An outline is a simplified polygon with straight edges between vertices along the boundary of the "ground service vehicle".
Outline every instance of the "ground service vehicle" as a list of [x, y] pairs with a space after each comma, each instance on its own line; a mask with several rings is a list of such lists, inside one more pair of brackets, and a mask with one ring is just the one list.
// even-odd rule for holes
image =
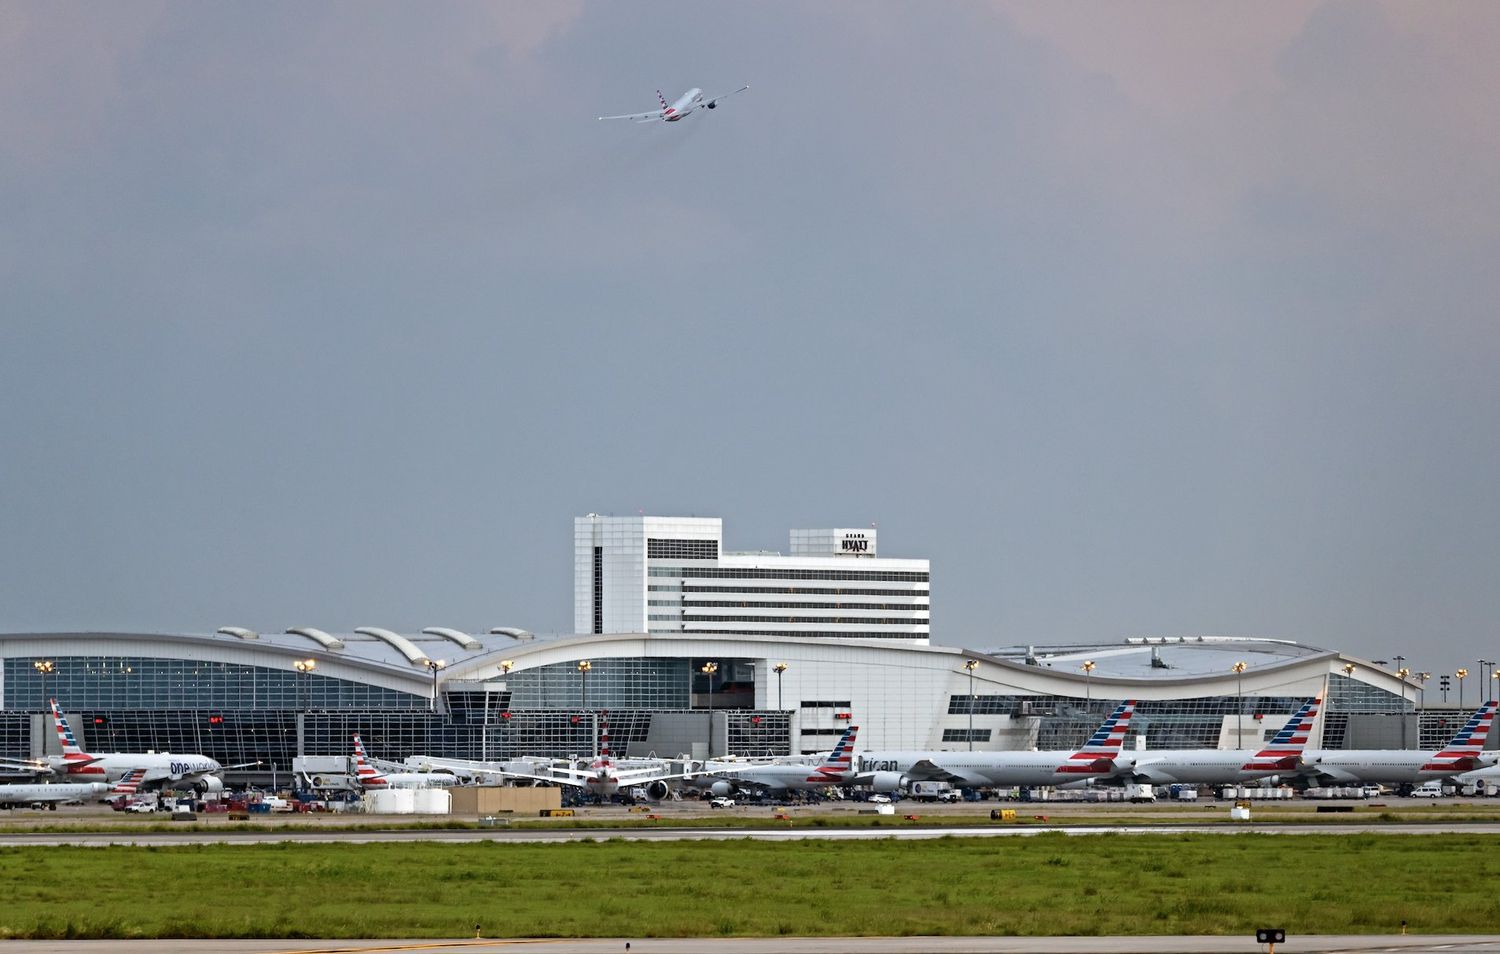
[[718, 796], [710, 800], [710, 807], [714, 809], [729, 808], [735, 807], [735, 799], [723, 796]]

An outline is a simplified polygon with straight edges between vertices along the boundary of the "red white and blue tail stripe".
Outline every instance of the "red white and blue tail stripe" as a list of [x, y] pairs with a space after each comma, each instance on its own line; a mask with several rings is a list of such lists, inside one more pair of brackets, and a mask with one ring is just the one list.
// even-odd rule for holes
[[669, 119], [673, 118], [676, 111], [666, 100], [661, 90], [659, 88], [657, 91], [658, 98], [662, 108], [662, 113], [663, 117]]
[[831, 785], [844, 783], [853, 773], [853, 761], [855, 742], [859, 727], [851, 724], [845, 731], [827, 759], [820, 763], [805, 780], [810, 783], [818, 783]]
[[353, 736], [354, 754], [356, 765], [356, 776], [361, 788], [383, 788], [388, 787], [389, 783], [384, 774], [380, 772], [368, 762], [360, 736], [356, 732]]
[[1497, 700], [1490, 700], [1479, 708], [1441, 751], [1434, 753], [1422, 767], [1422, 771], [1444, 771], [1456, 768], [1466, 771], [1483, 767], [1487, 763], [1480, 758], [1495, 717], [1497, 706]]
[[121, 797], [128, 798], [138, 793], [147, 771], [143, 768], [138, 768], [130, 771], [120, 778], [110, 790], [108, 794], [109, 798]]
[[1321, 706], [1321, 697], [1315, 697], [1303, 704], [1266, 746], [1258, 751], [1241, 769], [1248, 771], [1278, 771], [1294, 769], [1300, 764], [1303, 753], [1308, 743], [1314, 722]]
[[1116, 708], [1109, 718], [1104, 721], [1080, 750], [1070, 755], [1066, 763], [1058, 767], [1058, 773], [1068, 775], [1103, 775], [1114, 771], [1114, 759], [1121, 755], [1124, 739], [1136, 704], [1134, 700], [1128, 700]]
[[94, 764], [98, 760], [81, 749], [72, 730], [55, 699], [49, 700], [56, 730], [63, 755], [63, 771], [70, 775], [105, 775], [104, 769]]

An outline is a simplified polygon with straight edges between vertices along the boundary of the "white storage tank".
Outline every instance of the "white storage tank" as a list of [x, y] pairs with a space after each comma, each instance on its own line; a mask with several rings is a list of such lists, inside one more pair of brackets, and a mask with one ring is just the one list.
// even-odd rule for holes
[[450, 814], [452, 798], [450, 792], [445, 789], [436, 788], [414, 790], [414, 811], [419, 814]]
[[409, 789], [386, 789], [365, 794], [366, 811], [370, 813], [387, 814], [409, 814], [414, 812], [415, 808], [414, 792]]

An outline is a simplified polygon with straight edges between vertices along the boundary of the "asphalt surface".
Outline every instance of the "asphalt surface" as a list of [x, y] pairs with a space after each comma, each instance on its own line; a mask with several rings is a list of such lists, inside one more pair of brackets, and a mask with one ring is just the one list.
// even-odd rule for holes
[[[675, 954], [1250, 954], [1267, 949], [1249, 937], [1151, 937], [1026, 938], [994, 937], [625, 939], [561, 940], [556, 939], [353, 941], [305, 942], [278, 940], [29, 941], [0, 942], [0, 954], [198, 954], [210, 951], [228, 954], [372, 954], [378, 952], [452, 951], [461, 954], [489, 954], [529, 952], [541, 954]], [[1443, 952], [1447, 954], [1500, 954], [1500, 935], [1407, 936], [1371, 935], [1292, 937], [1275, 949], [1286, 954], [1343, 954], [1347, 952]]]

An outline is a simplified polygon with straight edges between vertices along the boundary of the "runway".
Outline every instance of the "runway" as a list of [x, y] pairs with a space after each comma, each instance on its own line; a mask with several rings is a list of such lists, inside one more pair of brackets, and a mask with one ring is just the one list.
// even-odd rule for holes
[[350, 829], [259, 831], [47, 832], [0, 832], [0, 846], [166, 846], [200, 844], [342, 843], [346, 844], [408, 842], [465, 843], [557, 843], [604, 839], [646, 842], [670, 842], [691, 840], [791, 842], [813, 840], [917, 840], [946, 838], [1008, 838], [1058, 834], [1073, 837], [1108, 835], [1304, 835], [1359, 834], [1402, 835], [1441, 834], [1500, 835], [1500, 825], [1490, 822], [1372, 823], [1313, 823], [1213, 825], [1091, 826], [964, 826], [847, 828], [729, 829], [723, 827], [519, 830], [471, 829], [374, 830]]
[[[1021, 938], [1011, 937], [941, 937], [604, 939], [576, 940], [564, 939], [345, 941], [317, 942], [274, 940], [25, 941], [0, 942], [0, 954], [197, 954], [206, 950], [231, 954], [377, 954], [381, 952], [454, 952], [458, 954], [622, 954], [628, 950], [630, 954], [1252, 954], [1265, 949], [1250, 936]], [[1500, 954], [1500, 935], [1407, 936], [1362, 935], [1290, 937], [1275, 949], [1283, 954], [1436, 954]]]

